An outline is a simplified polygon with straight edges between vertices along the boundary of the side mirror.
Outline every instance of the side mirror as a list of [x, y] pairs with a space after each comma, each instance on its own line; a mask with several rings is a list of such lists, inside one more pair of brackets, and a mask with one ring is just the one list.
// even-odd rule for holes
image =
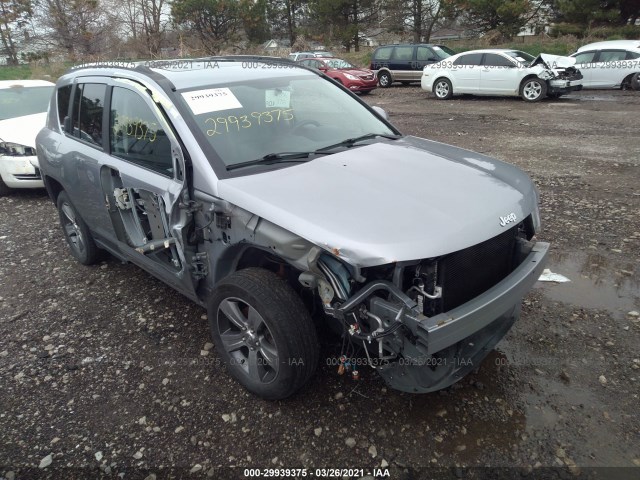
[[376, 114], [382, 118], [387, 121], [389, 121], [389, 116], [387, 112], [382, 108], [378, 106], [373, 106], [372, 108], [376, 113]]
[[318, 67], [319, 70], [324, 72], [328, 71], [328, 67], [327, 67], [323, 65], [323, 66]]

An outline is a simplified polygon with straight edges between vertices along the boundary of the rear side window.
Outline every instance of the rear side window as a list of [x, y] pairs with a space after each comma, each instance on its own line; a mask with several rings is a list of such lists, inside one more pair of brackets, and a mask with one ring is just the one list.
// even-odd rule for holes
[[374, 57], [375, 60], [388, 60], [391, 58], [391, 54], [393, 49], [393, 47], [383, 47], [376, 50]]
[[513, 67], [515, 66], [512, 61], [500, 55], [487, 53], [484, 58], [483, 63], [485, 66], [498, 67]]
[[59, 88], [57, 92], [57, 101], [58, 117], [60, 126], [63, 132], [64, 130], [64, 120], [68, 115], [71, 96], [72, 85], [68, 85]]
[[75, 137], [94, 145], [102, 147], [102, 121], [103, 117], [106, 88], [106, 84], [99, 84], [88, 83], [77, 85], [74, 97], [72, 117], [73, 132], [66, 132], [71, 134]]
[[602, 50], [600, 54], [598, 62], [609, 62], [625, 60], [626, 56], [626, 51], [620, 50]]
[[110, 124], [110, 146], [112, 155], [169, 177], [173, 177], [173, 166], [171, 152], [171, 143], [159, 120], [140, 95], [130, 90], [114, 86], [111, 101]]
[[397, 46], [394, 50], [393, 55], [393, 59], [399, 61], [409, 61], [413, 60], [413, 54], [414, 46]]
[[640, 53], [636, 52], [627, 51], [627, 54], [626, 59], [629, 60], [636, 59], [640, 58]]
[[454, 61], [454, 65], [477, 66], [481, 65], [482, 57], [483, 53], [477, 53], [473, 54], [469, 54], [463, 55], [459, 57]]

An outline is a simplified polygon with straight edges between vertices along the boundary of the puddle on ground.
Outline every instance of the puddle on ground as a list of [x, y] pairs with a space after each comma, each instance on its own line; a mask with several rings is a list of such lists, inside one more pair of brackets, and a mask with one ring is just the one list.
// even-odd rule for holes
[[543, 289], [547, 298], [557, 301], [591, 309], [605, 310], [617, 317], [624, 317], [627, 312], [636, 309], [640, 306], [640, 282], [635, 275], [623, 274], [621, 269], [634, 274], [635, 266], [631, 263], [618, 268], [612, 268], [606, 257], [598, 253], [575, 252], [569, 253], [553, 252], [547, 266], [552, 272], [561, 274], [567, 277], [572, 281], [566, 283], [538, 282], [535, 287]]

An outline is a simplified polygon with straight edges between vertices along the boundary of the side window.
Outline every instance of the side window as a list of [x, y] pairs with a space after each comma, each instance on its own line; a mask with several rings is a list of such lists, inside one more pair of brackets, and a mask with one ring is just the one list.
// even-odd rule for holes
[[454, 61], [454, 65], [477, 66], [481, 64], [482, 57], [483, 53], [478, 53], [472, 54], [463, 55], [459, 57]]
[[72, 86], [73, 85], [68, 85], [59, 88], [57, 92], [57, 104], [59, 124], [64, 132], [64, 119], [68, 116]]
[[94, 84], [89, 83], [77, 85], [74, 97], [72, 116], [73, 132], [66, 132], [71, 134], [75, 137], [92, 144], [102, 147], [102, 123], [104, 107], [104, 102], [106, 90], [106, 85], [102, 84]]
[[110, 118], [110, 146], [112, 155], [169, 177], [173, 177], [173, 165], [171, 153], [171, 143], [159, 120], [150, 108], [138, 93], [124, 88], [114, 87], [112, 92]]
[[578, 64], [583, 64], [592, 63], [594, 59], [596, 52], [594, 51], [590, 51], [588, 52], [583, 52], [576, 55], [575, 56], [577, 65]]
[[392, 59], [398, 61], [409, 61], [413, 60], [413, 54], [414, 46], [398, 46], [394, 48]]
[[430, 48], [421, 46], [417, 48], [417, 60], [420, 61], [437, 61], [438, 57]]
[[484, 66], [499, 67], [515, 67], [514, 63], [508, 59], [500, 55], [496, 54], [486, 53], [483, 62]]
[[377, 49], [374, 55], [374, 61], [385, 61], [390, 59], [391, 58], [391, 54], [393, 50], [393, 47], [382, 47]]
[[626, 59], [629, 60], [636, 59], [640, 58], [640, 53], [636, 52], [627, 51], [626, 54]]
[[598, 62], [607, 62], [620, 61], [626, 59], [626, 51], [620, 50], [602, 50], [600, 54]]

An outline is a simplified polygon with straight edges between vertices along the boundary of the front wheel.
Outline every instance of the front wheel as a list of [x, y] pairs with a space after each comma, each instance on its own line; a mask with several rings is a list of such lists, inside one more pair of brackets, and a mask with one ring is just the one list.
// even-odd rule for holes
[[227, 366], [230, 374], [249, 391], [264, 399], [275, 400], [284, 399], [297, 391], [310, 379], [316, 368], [319, 356], [319, 349], [315, 326], [301, 299], [285, 281], [270, 271], [258, 268], [248, 268], [236, 272], [221, 281], [215, 289], [208, 302], [208, 316], [212, 337], [219, 356]]
[[387, 88], [391, 87], [392, 83], [392, 79], [390, 74], [387, 72], [380, 72], [378, 75], [378, 82], [381, 88]]
[[433, 91], [437, 99], [444, 100], [449, 99], [453, 96], [453, 92], [451, 83], [448, 79], [444, 78], [440, 78], [435, 82], [433, 87]]
[[530, 102], [535, 102], [539, 101], [545, 97], [547, 93], [547, 85], [545, 81], [537, 78], [531, 78], [524, 81], [521, 86], [520, 90], [520, 94], [523, 100]]
[[11, 189], [6, 185], [2, 179], [1, 177], [0, 180], [0, 197], [3, 196], [8, 195], [11, 191]]

